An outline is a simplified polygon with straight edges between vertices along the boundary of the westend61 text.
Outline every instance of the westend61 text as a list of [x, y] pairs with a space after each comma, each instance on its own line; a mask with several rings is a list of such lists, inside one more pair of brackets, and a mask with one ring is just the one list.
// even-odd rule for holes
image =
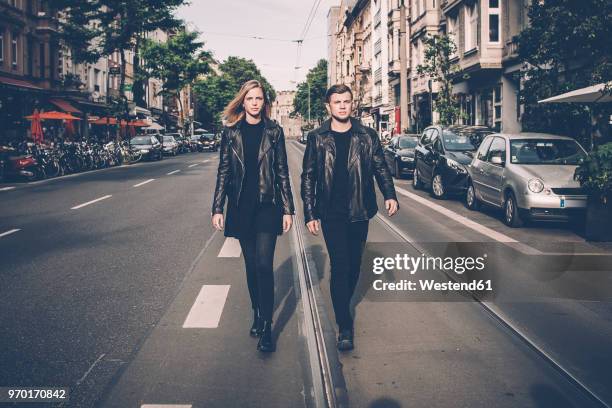
[[492, 287], [491, 280], [475, 280], [468, 282], [455, 282], [451, 281], [443, 282], [437, 282], [433, 280], [418, 280], [417, 282], [409, 280], [401, 280], [397, 282], [385, 282], [381, 280], [375, 280], [372, 285], [374, 290], [381, 291], [417, 291], [415, 290], [427, 291], [492, 291]]

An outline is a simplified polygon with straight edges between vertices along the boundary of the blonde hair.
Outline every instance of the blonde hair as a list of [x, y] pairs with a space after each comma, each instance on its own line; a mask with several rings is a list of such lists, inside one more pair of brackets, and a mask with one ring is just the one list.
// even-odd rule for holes
[[245, 115], [243, 104], [247, 93], [253, 89], [258, 88], [262, 90], [264, 101], [261, 113], [267, 120], [270, 116], [270, 104], [268, 96], [265, 89], [259, 81], [255, 80], [249, 80], [243, 84], [240, 90], [234, 98], [226, 107], [223, 112], [223, 117], [226, 122], [226, 126], [233, 126], [242, 120]]

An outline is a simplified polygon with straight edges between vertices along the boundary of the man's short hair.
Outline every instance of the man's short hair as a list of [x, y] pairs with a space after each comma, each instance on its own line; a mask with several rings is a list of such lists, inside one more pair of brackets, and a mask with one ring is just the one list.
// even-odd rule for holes
[[353, 99], [353, 95], [351, 89], [347, 85], [342, 84], [338, 84], [331, 86], [327, 91], [325, 96], [326, 98], [326, 103], [330, 103], [331, 95], [336, 94], [340, 94], [347, 93], [347, 92], [351, 95], [351, 99]]

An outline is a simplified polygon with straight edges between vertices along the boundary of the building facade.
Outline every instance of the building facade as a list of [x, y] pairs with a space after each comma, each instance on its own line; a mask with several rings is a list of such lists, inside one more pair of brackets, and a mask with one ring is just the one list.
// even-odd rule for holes
[[271, 109], [271, 118], [279, 123], [283, 127], [284, 133], [286, 138], [293, 138], [297, 139], [301, 134], [301, 129], [303, 122], [301, 116], [291, 117], [291, 114], [294, 109], [294, 100], [296, 95], [296, 91], [279, 91], [276, 95], [276, 99], [273, 101]]

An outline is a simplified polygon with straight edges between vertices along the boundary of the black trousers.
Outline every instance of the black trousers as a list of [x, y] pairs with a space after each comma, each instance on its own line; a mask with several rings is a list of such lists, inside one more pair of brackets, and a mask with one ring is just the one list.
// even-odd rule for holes
[[258, 232], [251, 235], [239, 239], [245, 263], [248, 288], [253, 309], [258, 309], [261, 316], [268, 321], [272, 321], [274, 302], [274, 284], [273, 263], [277, 234], [268, 232]]
[[350, 312], [350, 304], [359, 276], [362, 256], [367, 238], [369, 221], [350, 222], [346, 220], [330, 219], [321, 221], [321, 225], [330, 260], [331, 269], [330, 288], [336, 321], [340, 330], [353, 328], [353, 319]]

